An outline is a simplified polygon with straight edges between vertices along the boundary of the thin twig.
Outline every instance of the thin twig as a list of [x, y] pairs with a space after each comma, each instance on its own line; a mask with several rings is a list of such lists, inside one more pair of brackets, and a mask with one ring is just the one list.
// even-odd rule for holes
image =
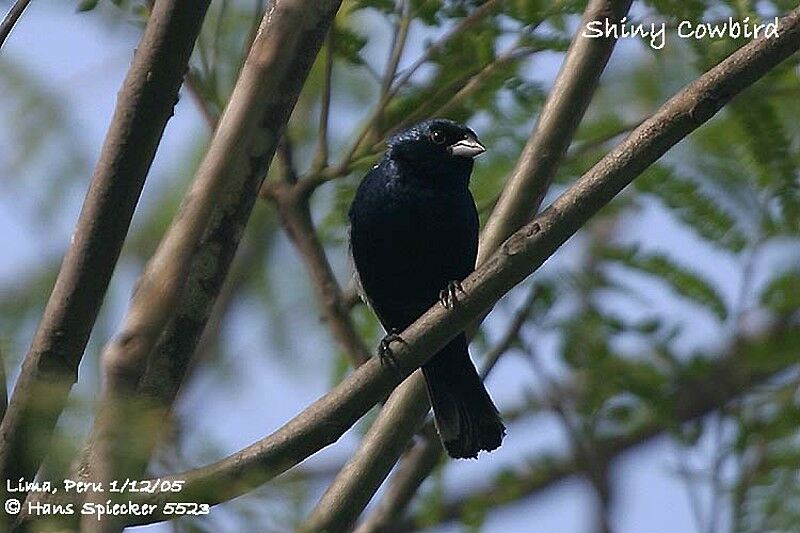
[[311, 174], [317, 174], [328, 165], [328, 149], [329, 145], [328, 134], [328, 125], [331, 97], [334, 51], [334, 30], [332, 27], [329, 31], [326, 42], [324, 78], [320, 106], [320, 113], [318, 129], [318, 135], [316, 151], [311, 167]]
[[539, 294], [539, 286], [534, 284], [530, 288], [523, 303], [516, 312], [502, 337], [486, 355], [484, 359], [480, 374], [482, 381], [486, 379], [495, 367], [501, 356], [507, 352], [518, 340], [520, 331], [530, 315], [534, 304]]
[[294, 164], [292, 143], [287, 133], [284, 134], [278, 144], [276, 155], [277, 161], [281, 176], [284, 182], [289, 185], [293, 185], [297, 183], [298, 179], [298, 174]]
[[228, 6], [228, 0], [220, 0], [220, 5], [217, 13], [211, 47], [209, 60], [209, 64], [211, 71], [211, 83], [216, 86], [217, 81], [216, 74], [218, 70], [218, 61], [219, 44], [222, 32], [224, 18], [226, 14]]
[[360, 336], [349, 313], [350, 308], [345, 302], [343, 293], [336, 279], [324, 248], [312, 221], [309, 202], [310, 198], [310, 190], [305, 187], [305, 179], [298, 182], [292, 166], [285, 163], [282, 156], [283, 175], [295, 176], [293, 179], [271, 182], [262, 189], [262, 194], [275, 202], [284, 228], [300, 254], [311, 281], [320, 310], [334, 338], [341, 347], [354, 367], [361, 365], [371, 357], [371, 353]]
[[412, 19], [410, 0], [400, 0], [400, 16], [394, 31], [392, 43], [390, 47], [390, 55], [382, 80], [380, 91], [380, 100], [384, 99], [392, 86], [396, 76], [398, 67], [404, 51], [408, 33]]
[[421, 66], [428, 62], [435, 54], [463, 32], [469, 29], [499, 6], [505, 0], [488, 0], [457, 25], [454, 29], [447, 33], [434, 43], [390, 86], [386, 92], [382, 93], [374, 109], [364, 123], [354, 142], [341, 160], [338, 166], [340, 173], [345, 173], [358, 151], [373, 129], [377, 120], [383, 115], [383, 110], [389, 102], [411, 78]]
[[485, 17], [492, 13], [496, 8], [500, 7], [504, 0], [488, 0], [473, 11], [466, 17], [454, 28], [428, 47], [425, 51], [413, 64], [409, 66], [391, 87], [387, 93], [389, 99], [393, 98], [418, 70], [422, 66], [433, 58], [435, 54], [444, 48], [454, 39], [465, 31], [473, 27]]
[[212, 108], [208, 99], [203, 94], [201, 81], [198, 76], [196, 71], [190, 67], [186, 75], [185, 82], [186, 89], [191, 95], [210, 130], [212, 131], [216, 128], [218, 120], [218, 113]]
[[580, 465], [585, 477], [589, 482], [597, 495], [601, 505], [599, 530], [604, 533], [610, 531], [607, 520], [611, 497], [608, 476], [608, 460], [598, 451], [601, 449], [588, 433], [574, 419], [565, 401], [565, 394], [560, 390], [558, 385], [544, 368], [534, 351], [528, 348], [528, 358], [546, 397], [552, 399], [550, 405], [560, 420], [563, 427], [570, 440], [576, 464]]

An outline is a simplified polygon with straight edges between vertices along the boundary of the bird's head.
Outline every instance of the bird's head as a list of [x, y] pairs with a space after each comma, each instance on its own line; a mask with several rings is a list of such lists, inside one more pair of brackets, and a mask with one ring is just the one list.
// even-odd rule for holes
[[486, 150], [473, 130], [455, 122], [445, 119], [431, 119], [417, 124], [389, 138], [387, 155], [391, 158], [404, 162], [419, 170], [422, 174], [432, 177], [451, 174], [468, 179], [472, 168], [473, 159]]

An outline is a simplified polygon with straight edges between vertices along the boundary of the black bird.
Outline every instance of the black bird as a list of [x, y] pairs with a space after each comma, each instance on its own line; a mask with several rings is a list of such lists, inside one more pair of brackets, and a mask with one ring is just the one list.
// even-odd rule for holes
[[[390, 138], [385, 156], [366, 176], [360, 184], [349, 212], [351, 250], [362, 293], [389, 334], [381, 341], [382, 353], [396, 337], [395, 332], [405, 329], [438, 300], [448, 307], [456, 302], [459, 283], [474, 270], [477, 252], [479, 223], [476, 207], [468, 186], [474, 158], [485, 151], [474, 131], [450, 120], [436, 119], [423, 122]], [[480, 450], [490, 451], [499, 447], [505, 434], [505, 427], [469, 356], [465, 334], [461, 333], [422, 367], [437, 429], [448, 455], [457, 458], [475, 458]]]

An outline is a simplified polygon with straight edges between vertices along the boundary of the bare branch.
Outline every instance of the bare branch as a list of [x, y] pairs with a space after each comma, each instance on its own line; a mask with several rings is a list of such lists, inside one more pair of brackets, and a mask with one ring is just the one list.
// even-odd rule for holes
[[371, 357], [371, 353], [359, 335], [351, 318], [341, 289], [335, 277], [324, 248], [315, 229], [311, 216], [309, 204], [309, 190], [305, 179], [296, 183], [272, 182], [266, 188], [268, 197], [276, 202], [284, 228], [300, 254], [312, 283], [317, 301], [327, 324], [334, 338], [349, 358], [354, 367], [362, 364]]
[[[364, 437], [356, 454], [337, 475], [317, 504], [308, 519], [300, 529], [305, 532], [328, 531], [344, 531], [349, 530], [395, 463], [397, 459], [408, 446], [409, 438], [403, 425], [397, 424], [398, 420], [414, 420], [419, 425], [431, 406], [425, 394], [425, 385], [421, 370], [417, 370], [411, 377], [398, 386], [381, 409], [381, 413]], [[405, 400], [407, 396], [416, 401], [410, 407]]]
[[419, 487], [436, 466], [443, 455], [443, 449], [433, 424], [426, 424], [422, 432], [422, 439], [408, 450], [388, 486], [383, 497], [372, 513], [355, 529], [355, 533], [376, 533], [391, 530], [391, 526], [401, 519], [405, 509], [416, 493]]
[[[298, 175], [294, 163], [292, 142], [286, 132], [281, 138], [278, 144], [276, 153], [277, 159], [277, 166], [279, 167], [282, 179], [286, 183], [292, 185], [296, 184], [298, 180]], [[264, 191], [266, 184], [265, 182], [261, 190]]]
[[0, 25], [0, 48], [2, 47], [13, 28], [16, 24], [31, 0], [17, 0], [11, 7]]
[[616, 42], [614, 38], [592, 39], [580, 36], [587, 23], [597, 20], [619, 21], [627, 12], [632, 0], [592, 0], [589, 4], [534, 129], [482, 233], [479, 246], [478, 264], [482, 263], [509, 235], [535, 215], [547, 191], [563, 155], [566, 151], [593, 95], [598, 81], [607, 63]]
[[[744, 46], [675, 95], [619, 145], [593, 167], [536, 219], [516, 232], [463, 283], [465, 292], [456, 308], [448, 310], [435, 305], [401, 334], [407, 343], [394, 350], [402, 373], [406, 375], [421, 364], [513, 287], [533, 272], [592, 216], [669, 149], [709, 119], [736, 95], [800, 48], [800, 7], [779, 21], [777, 37], [757, 39]], [[185, 488], [179, 497], [214, 504], [234, 497], [292, 467], [316, 451], [336, 440], [401, 378], [374, 358], [359, 368], [339, 385], [273, 434], [225, 459], [197, 470], [175, 475], [171, 478], [186, 480]], [[142, 495], [147, 502], [162, 502], [174, 496], [168, 494]]]
[[118, 98], [116, 108], [83, 207], [53, 290], [13, 391], [8, 409], [0, 427], [0, 461], [3, 479], [33, 479], [46, 451], [54, 425], [63, 408], [72, 385], [77, 377], [77, 369], [117, 260], [145, 179], [167, 121], [171, 115], [194, 42], [210, 0], [166, 0], [159, 3], [150, 18]]
[[318, 173], [328, 165], [328, 125], [332, 87], [334, 34], [333, 27], [329, 31], [326, 43], [324, 80], [320, 105], [320, 112], [316, 152], [313, 160], [311, 173]]
[[192, 97], [210, 130], [213, 131], [216, 127], [219, 117], [215, 109], [213, 109], [208, 100], [201, 90], [201, 82], [197, 75], [197, 72], [190, 67], [186, 75], [185, 86]]
[[[314, 189], [307, 178], [299, 182], [291, 160], [291, 151], [281, 156], [283, 180], [272, 181], [264, 184], [261, 191], [261, 196], [275, 202], [284, 228], [300, 254], [312, 283], [316, 298], [323, 317], [335, 339], [349, 358], [352, 365], [356, 368], [370, 358], [371, 354], [358, 333], [349, 313], [351, 306], [346, 302], [344, 294], [336, 279], [322, 243], [312, 221], [309, 202], [310, 196]], [[289, 145], [284, 136], [281, 146], [288, 148]]]
[[399, 63], [405, 48], [406, 40], [412, 19], [411, 5], [409, 0], [400, 0], [400, 18], [396, 25], [391, 47], [390, 46], [391, 53], [383, 77], [380, 92], [380, 99], [383, 100], [387, 95], [394, 82], [396, 76]]
[[536, 299], [539, 294], [539, 287], [536, 285], [532, 285], [529, 290], [525, 300], [516, 312], [502, 337], [486, 355], [483, 362], [483, 366], [480, 373], [482, 379], [485, 380], [495, 367], [500, 357], [508, 351], [518, 339], [521, 328], [526, 322], [530, 314]]
[[[396, 127], [400, 128], [415, 123], [427, 117], [446, 117], [454, 107], [462, 105], [466, 99], [473, 95], [489, 81], [496, 71], [506, 65], [520, 60], [537, 52], [540, 48], [520, 46], [521, 37], [517, 43], [510, 46], [491, 62], [483, 66], [473, 74], [462, 80], [458, 80], [454, 83], [445, 84], [429, 96], [429, 101], [411, 111]], [[436, 103], [441, 95], [453, 94], [441, 107], [433, 109], [432, 105]], [[377, 143], [372, 149], [378, 151], [381, 147], [381, 143]]]
[[[115, 472], [95, 472], [95, 466], [107, 463], [112, 451], [124, 449], [122, 427], [136, 427], [129, 420], [123, 421], [122, 406], [131, 403], [151, 353], [161, 338], [156, 356], [160, 357], [164, 350], [186, 349], [177, 359], [188, 361], [222, 283], [287, 120], [340, 1], [281, 0], [270, 5], [210, 146], [179, 212], [138, 282], [122, 332], [116, 340], [106, 347], [103, 358], [106, 383], [104, 398], [93, 433], [94, 447], [89, 455], [90, 475], [121, 477]], [[162, 396], [173, 397], [185, 371], [185, 365], [179, 364], [174, 373], [162, 378]], [[165, 326], [180, 320], [179, 343], [174, 338], [162, 336]]]
[[419, 69], [459, 35], [473, 27], [485, 17], [491, 14], [497, 8], [501, 7], [504, 0], [488, 0], [473, 11], [466, 17], [454, 28], [428, 47], [425, 51], [412, 65], [408, 67], [392, 86], [388, 92], [388, 98], [394, 97]]
[[[428, 420], [420, 432], [420, 438], [407, 453], [391, 480], [386, 492], [377, 507], [357, 528], [358, 533], [386, 531], [390, 525], [400, 519], [420, 486], [444, 456], [442, 447], [432, 420]], [[486, 355], [480, 374], [484, 380], [491, 372], [502, 354], [509, 350], [518, 338], [519, 332], [529, 316], [538, 291], [535, 285], [530, 288], [528, 294], [501, 338]], [[508, 420], [505, 412], [504, 419]]]

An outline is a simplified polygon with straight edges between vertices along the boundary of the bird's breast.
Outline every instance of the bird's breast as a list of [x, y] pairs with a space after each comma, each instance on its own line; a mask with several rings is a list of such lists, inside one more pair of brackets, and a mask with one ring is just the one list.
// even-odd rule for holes
[[468, 190], [458, 191], [417, 190], [406, 187], [388, 187], [360, 197], [352, 216], [351, 243], [354, 261], [365, 292], [381, 316], [390, 317], [390, 326], [403, 327], [435, 301], [439, 291], [451, 280], [461, 280], [473, 270], [477, 250], [478, 222], [474, 204]]

